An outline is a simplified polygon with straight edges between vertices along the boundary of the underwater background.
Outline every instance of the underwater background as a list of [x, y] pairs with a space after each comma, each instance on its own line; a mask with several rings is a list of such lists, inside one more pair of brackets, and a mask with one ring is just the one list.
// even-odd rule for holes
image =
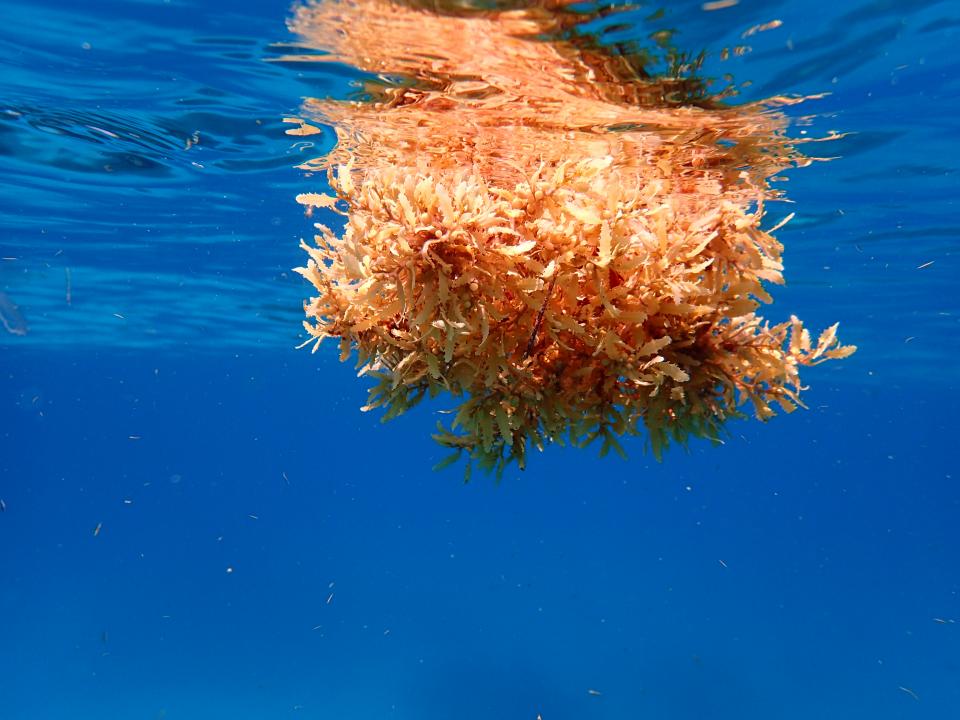
[[[860, 347], [853, 357], [805, 371], [807, 409], [762, 422], [734, 421], [722, 446], [698, 441], [655, 462], [637, 437], [624, 443], [630, 459], [555, 446], [495, 479], [430, 469], [447, 453], [429, 438], [443, 398], [383, 425], [377, 412], [362, 413], [367, 385], [332, 347], [297, 352], [308, 285], [290, 270], [305, 261], [297, 242], [312, 230], [294, 196], [319, 189], [294, 166], [333, 147], [332, 131], [303, 140], [285, 134], [304, 97], [347, 97], [363, 77], [343, 64], [285, 62], [293, 42], [286, 2], [0, 2], [0, 720], [124, 718], [519, 718], [535, 720], [650, 718], [867, 719], [960, 717], [960, 494], [956, 448], [960, 402], [960, 224], [957, 220], [960, 2], [749, 2], [708, 9], [698, 1], [639, 6], [618, 33], [643, 38], [669, 27], [678, 46], [708, 53], [703, 73], [751, 81], [735, 102], [783, 94], [831, 94], [786, 112], [847, 135], [823, 146], [832, 160], [786, 174], [793, 221], [781, 230], [787, 279], [764, 314], [780, 322], [795, 313], [817, 329], [839, 320], [843, 339]], [[775, 19], [783, 26], [742, 39], [746, 29]], [[719, 48], [746, 44], [751, 50], [720, 62]]]

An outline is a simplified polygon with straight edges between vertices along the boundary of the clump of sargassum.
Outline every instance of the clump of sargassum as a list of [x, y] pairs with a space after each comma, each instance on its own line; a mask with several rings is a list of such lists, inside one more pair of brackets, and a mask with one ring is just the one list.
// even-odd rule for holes
[[[657, 78], [596, 44], [575, 41], [571, 16], [556, 2], [482, 13], [460, 7], [441, 10], [385, 0], [328, 0], [299, 7], [291, 29], [328, 54], [308, 58], [345, 62], [380, 77], [359, 101], [309, 100], [303, 114], [335, 127], [339, 143], [331, 154], [302, 167], [326, 171], [335, 196], [310, 193], [297, 197], [302, 204], [343, 214], [346, 227], [340, 235], [321, 224], [303, 274], [320, 292], [305, 307], [314, 351], [325, 337], [339, 339], [342, 361], [357, 350], [362, 371], [376, 379], [367, 408], [382, 407], [390, 418], [443, 391], [460, 401], [448, 429], [441, 425], [435, 439], [482, 469], [501, 471], [511, 460], [524, 467], [529, 449], [566, 441], [582, 447], [596, 440], [622, 454], [617, 436], [645, 431], [657, 459], [669, 442], [699, 437], [717, 440], [723, 423], [748, 402], [760, 420], [801, 405], [799, 367], [852, 354], [829, 327], [815, 343], [798, 318], [772, 325], [754, 313], [760, 302], [771, 302], [764, 283], [782, 284], [781, 246], [762, 224], [765, 202], [778, 196], [767, 180], [784, 168], [808, 163], [785, 134], [786, 119], [776, 108], [793, 101], [778, 97], [760, 104], [728, 106], [707, 94], [676, 59], [671, 72]], [[302, 119], [292, 134], [320, 132]]]

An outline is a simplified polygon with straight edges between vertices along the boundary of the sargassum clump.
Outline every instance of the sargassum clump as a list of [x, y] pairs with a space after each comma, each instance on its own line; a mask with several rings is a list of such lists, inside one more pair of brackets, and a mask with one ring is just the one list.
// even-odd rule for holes
[[[319, 291], [306, 305], [308, 344], [336, 338], [344, 361], [356, 350], [361, 371], [376, 380], [367, 408], [384, 408], [389, 419], [428, 397], [444, 392], [459, 400], [449, 427], [439, 426], [435, 438], [485, 471], [526, 464], [529, 449], [564, 441], [622, 452], [618, 436], [644, 432], [657, 459], [669, 444], [697, 437], [719, 440], [722, 424], [748, 404], [760, 420], [801, 405], [799, 367], [852, 354], [829, 327], [815, 342], [797, 318], [771, 325], [756, 314], [759, 304], [772, 301], [765, 286], [782, 283], [781, 245], [762, 225], [767, 202], [777, 198], [766, 179], [783, 168], [807, 162], [785, 136], [786, 119], [771, 108], [787, 99], [734, 108], [707, 101], [658, 103], [657, 80], [602, 77], [602, 63], [567, 41], [542, 39], [551, 17], [543, 8], [497, 13], [437, 13], [383, 0], [358, 0], [303, 6], [293, 28], [336, 58], [367, 70], [401, 73], [417, 81], [371, 88], [371, 98], [356, 102], [309, 101], [304, 114], [336, 126], [340, 144], [332, 154], [304, 166], [326, 171], [333, 194], [304, 193], [298, 201], [344, 215], [342, 233], [321, 224], [302, 273]], [[471, 41], [493, 54], [484, 65], [461, 42], [467, 24]], [[423, 44], [413, 54], [410, 37]], [[295, 133], [312, 132], [305, 122]]]

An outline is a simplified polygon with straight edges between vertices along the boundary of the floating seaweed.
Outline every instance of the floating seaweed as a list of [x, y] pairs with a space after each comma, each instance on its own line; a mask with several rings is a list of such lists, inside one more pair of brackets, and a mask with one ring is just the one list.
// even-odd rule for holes
[[[320, 293], [304, 306], [313, 350], [326, 338], [338, 339], [342, 361], [356, 351], [362, 372], [375, 380], [366, 409], [384, 408], [386, 418], [396, 417], [428, 396], [447, 393], [459, 401], [449, 428], [439, 424], [435, 440], [454, 451], [443, 466], [466, 454], [481, 470], [501, 472], [512, 461], [524, 468], [530, 448], [565, 442], [623, 453], [618, 437], [644, 433], [657, 459], [669, 444], [697, 437], [718, 441], [723, 424], [750, 406], [761, 421], [801, 405], [799, 367], [850, 355], [856, 348], [840, 345], [834, 325], [814, 340], [798, 318], [772, 325], [755, 313], [760, 304], [773, 301], [765, 287], [782, 282], [781, 246], [763, 223], [767, 202], [780, 197], [767, 180], [786, 168], [810, 164], [786, 133], [787, 119], [777, 108], [799, 100], [783, 98], [735, 106], [722, 102], [729, 89], [710, 95], [680, 55], [668, 49], [665, 76], [648, 72], [649, 55], [617, 53], [575, 32], [584, 19], [557, 2], [477, 9], [372, 0], [336, 0], [299, 6], [291, 27], [329, 60], [349, 63], [378, 77], [357, 101], [308, 100], [303, 116], [335, 127], [339, 142], [333, 152], [301, 167], [326, 172], [334, 195], [304, 193], [297, 201], [345, 216], [342, 234], [319, 223], [315, 244], [302, 243], [310, 262], [298, 270]], [[304, 119], [292, 135], [319, 131]]]

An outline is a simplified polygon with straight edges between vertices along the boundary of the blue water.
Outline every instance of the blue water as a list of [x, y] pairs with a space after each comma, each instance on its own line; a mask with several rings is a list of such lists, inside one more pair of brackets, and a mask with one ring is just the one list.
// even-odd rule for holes
[[[297, 241], [312, 230], [293, 196], [322, 188], [293, 166], [332, 147], [329, 131], [307, 148], [283, 132], [305, 96], [347, 96], [359, 75], [348, 67], [275, 62], [287, 52], [289, 5], [203, 1], [0, 2], [0, 315], [0, 438], [0, 720], [349, 718], [482, 719], [943, 719], [960, 717], [960, 468], [955, 458], [960, 401], [960, 225], [959, 221], [960, 2], [749, 2], [707, 13], [695, 2], [670, 3], [658, 27], [674, 27], [679, 45], [711, 51], [705, 70], [752, 81], [742, 98], [829, 91], [829, 97], [788, 110], [812, 117], [809, 133], [847, 132], [820, 153], [838, 158], [790, 173], [787, 188], [797, 219], [781, 231], [788, 283], [765, 314], [780, 321], [795, 312], [816, 329], [840, 320], [842, 338], [861, 347], [854, 357], [806, 371], [808, 410], [761, 423], [735, 422], [724, 445], [696, 444], [653, 462], [638, 439], [626, 444], [630, 460], [554, 447], [496, 482], [429, 470], [445, 454], [428, 438], [440, 402], [386, 424], [360, 410], [367, 388], [332, 350], [296, 351], [307, 285], [289, 270], [304, 261]], [[718, 48], [747, 42], [753, 51], [721, 64]], [[740, 40], [745, 28], [777, 18], [783, 27]], [[642, 38], [649, 8], [630, 16]]]

